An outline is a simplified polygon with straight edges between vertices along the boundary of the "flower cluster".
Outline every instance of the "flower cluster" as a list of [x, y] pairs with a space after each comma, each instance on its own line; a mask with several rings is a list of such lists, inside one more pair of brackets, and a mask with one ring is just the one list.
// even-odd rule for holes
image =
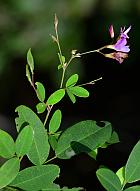
[[[115, 50], [115, 52], [108, 54], [104, 54], [105, 57], [111, 58], [116, 60], [121, 64], [124, 60], [124, 59], [128, 57], [128, 53], [130, 50], [129, 46], [127, 44], [127, 39], [129, 38], [128, 35], [129, 30], [130, 32], [131, 26], [127, 29], [124, 28], [126, 27], [121, 28], [119, 37], [118, 38], [115, 44], [108, 45], [105, 47], [111, 49]], [[109, 32], [112, 39], [114, 38], [114, 32], [113, 25], [111, 25], [109, 29]]]

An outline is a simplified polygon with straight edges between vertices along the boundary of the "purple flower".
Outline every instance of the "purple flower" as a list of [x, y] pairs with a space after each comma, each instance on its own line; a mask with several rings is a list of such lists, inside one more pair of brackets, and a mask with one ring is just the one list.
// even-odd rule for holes
[[130, 30], [131, 29], [131, 25], [126, 31], [124, 26], [124, 28], [121, 28], [120, 32], [120, 36], [118, 38], [116, 43], [112, 45], [108, 45], [108, 48], [110, 48], [120, 52], [123, 52], [128, 53], [130, 50], [129, 46], [125, 44], [127, 44], [127, 39], [129, 38], [127, 34]]

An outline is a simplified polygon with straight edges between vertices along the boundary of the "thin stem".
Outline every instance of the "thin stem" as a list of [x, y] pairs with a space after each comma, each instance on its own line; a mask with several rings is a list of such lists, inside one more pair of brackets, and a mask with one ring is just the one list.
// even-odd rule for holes
[[76, 54], [79, 56], [81, 56], [87, 54], [93, 53], [97, 52], [103, 55], [105, 55], [100, 51], [108, 47], [108, 45], [106, 45], [98, 49], [94, 50], [81, 53]]
[[57, 158], [56, 154], [55, 156], [46, 161], [45, 164], [52, 161], [53, 160]]
[[44, 126], [45, 126], [48, 119], [50, 113], [53, 107], [53, 105], [49, 107], [47, 107], [48, 111], [44, 122]]
[[61, 79], [60, 88], [64, 87], [63, 86], [64, 78], [66, 69], [67, 68], [63, 67], [62, 78]]
[[97, 79], [89, 82], [78, 85], [79, 86], [83, 86], [92, 84], [92, 85], [96, 83], [94, 82], [101, 80], [103, 78], [101, 77]]

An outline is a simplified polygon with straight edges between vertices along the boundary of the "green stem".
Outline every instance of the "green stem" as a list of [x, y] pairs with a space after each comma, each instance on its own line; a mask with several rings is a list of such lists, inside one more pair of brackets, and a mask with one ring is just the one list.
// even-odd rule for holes
[[53, 105], [49, 107], [48, 106], [48, 111], [46, 117], [45, 116], [44, 127], [46, 125], [49, 115], [53, 107]]

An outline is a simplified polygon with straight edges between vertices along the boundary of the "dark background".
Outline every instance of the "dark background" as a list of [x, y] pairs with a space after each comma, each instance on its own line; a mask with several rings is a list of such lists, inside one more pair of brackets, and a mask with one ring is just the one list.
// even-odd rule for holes
[[84, 1], [80, 0], [57, 1], [43, 0], [21, 0], [17, 1], [11, 0], [1, 0], [0, 3], [0, 127], [8, 131], [14, 136], [15, 127], [14, 120], [16, 116], [15, 109], [19, 104], [24, 104], [30, 107], [34, 110], [37, 103], [36, 97], [25, 76], [26, 54], [28, 49], [32, 47], [32, 51], [35, 61], [35, 80], [43, 83], [46, 88], [47, 95], [57, 89], [59, 83], [61, 71], [57, 71], [58, 60], [57, 55], [57, 48], [48, 34], [54, 34], [53, 22], [54, 18], [54, 13], [56, 13], [59, 19], [59, 35], [63, 53], [68, 59], [72, 49], [77, 49], [82, 52], [95, 49], [110, 43], [110, 39], [108, 29], [110, 24], [114, 24], [115, 34], [117, 38], [121, 26], [133, 26], [129, 34], [130, 37], [129, 42], [131, 50], [128, 58], [121, 64], [114, 60], [109, 59], [97, 54], [90, 54], [74, 61], [70, 66], [67, 73], [67, 77], [73, 73], [78, 73], [80, 77], [79, 83], [84, 83], [93, 80], [102, 76], [103, 80], [99, 81], [93, 86], [86, 86], [90, 93], [90, 97], [86, 99], [79, 98], [74, 106], [66, 97], [58, 107], [63, 111], [63, 120], [62, 127], [66, 128], [70, 125], [81, 120], [89, 119], [98, 120], [106, 120], [111, 122], [114, 129], [118, 132], [121, 142], [106, 149], [99, 150], [99, 154], [97, 158], [97, 162], [83, 154], [75, 157], [68, 161], [60, 160], [55, 161], [61, 166], [61, 176], [59, 180], [60, 184], [71, 187], [74, 186], [82, 186], [89, 190], [103, 190], [96, 178], [95, 172], [100, 165], [105, 165], [115, 171], [126, 163], [129, 154], [135, 144], [139, 140], [140, 128], [139, 121], [140, 113], [139, 109], [140, 105], [139, 98], [140, 93], [139, 84], [139, 62], [140, 26], [139, 22], [140, 16], [140, 0], [122, 0], [88, 0]]

